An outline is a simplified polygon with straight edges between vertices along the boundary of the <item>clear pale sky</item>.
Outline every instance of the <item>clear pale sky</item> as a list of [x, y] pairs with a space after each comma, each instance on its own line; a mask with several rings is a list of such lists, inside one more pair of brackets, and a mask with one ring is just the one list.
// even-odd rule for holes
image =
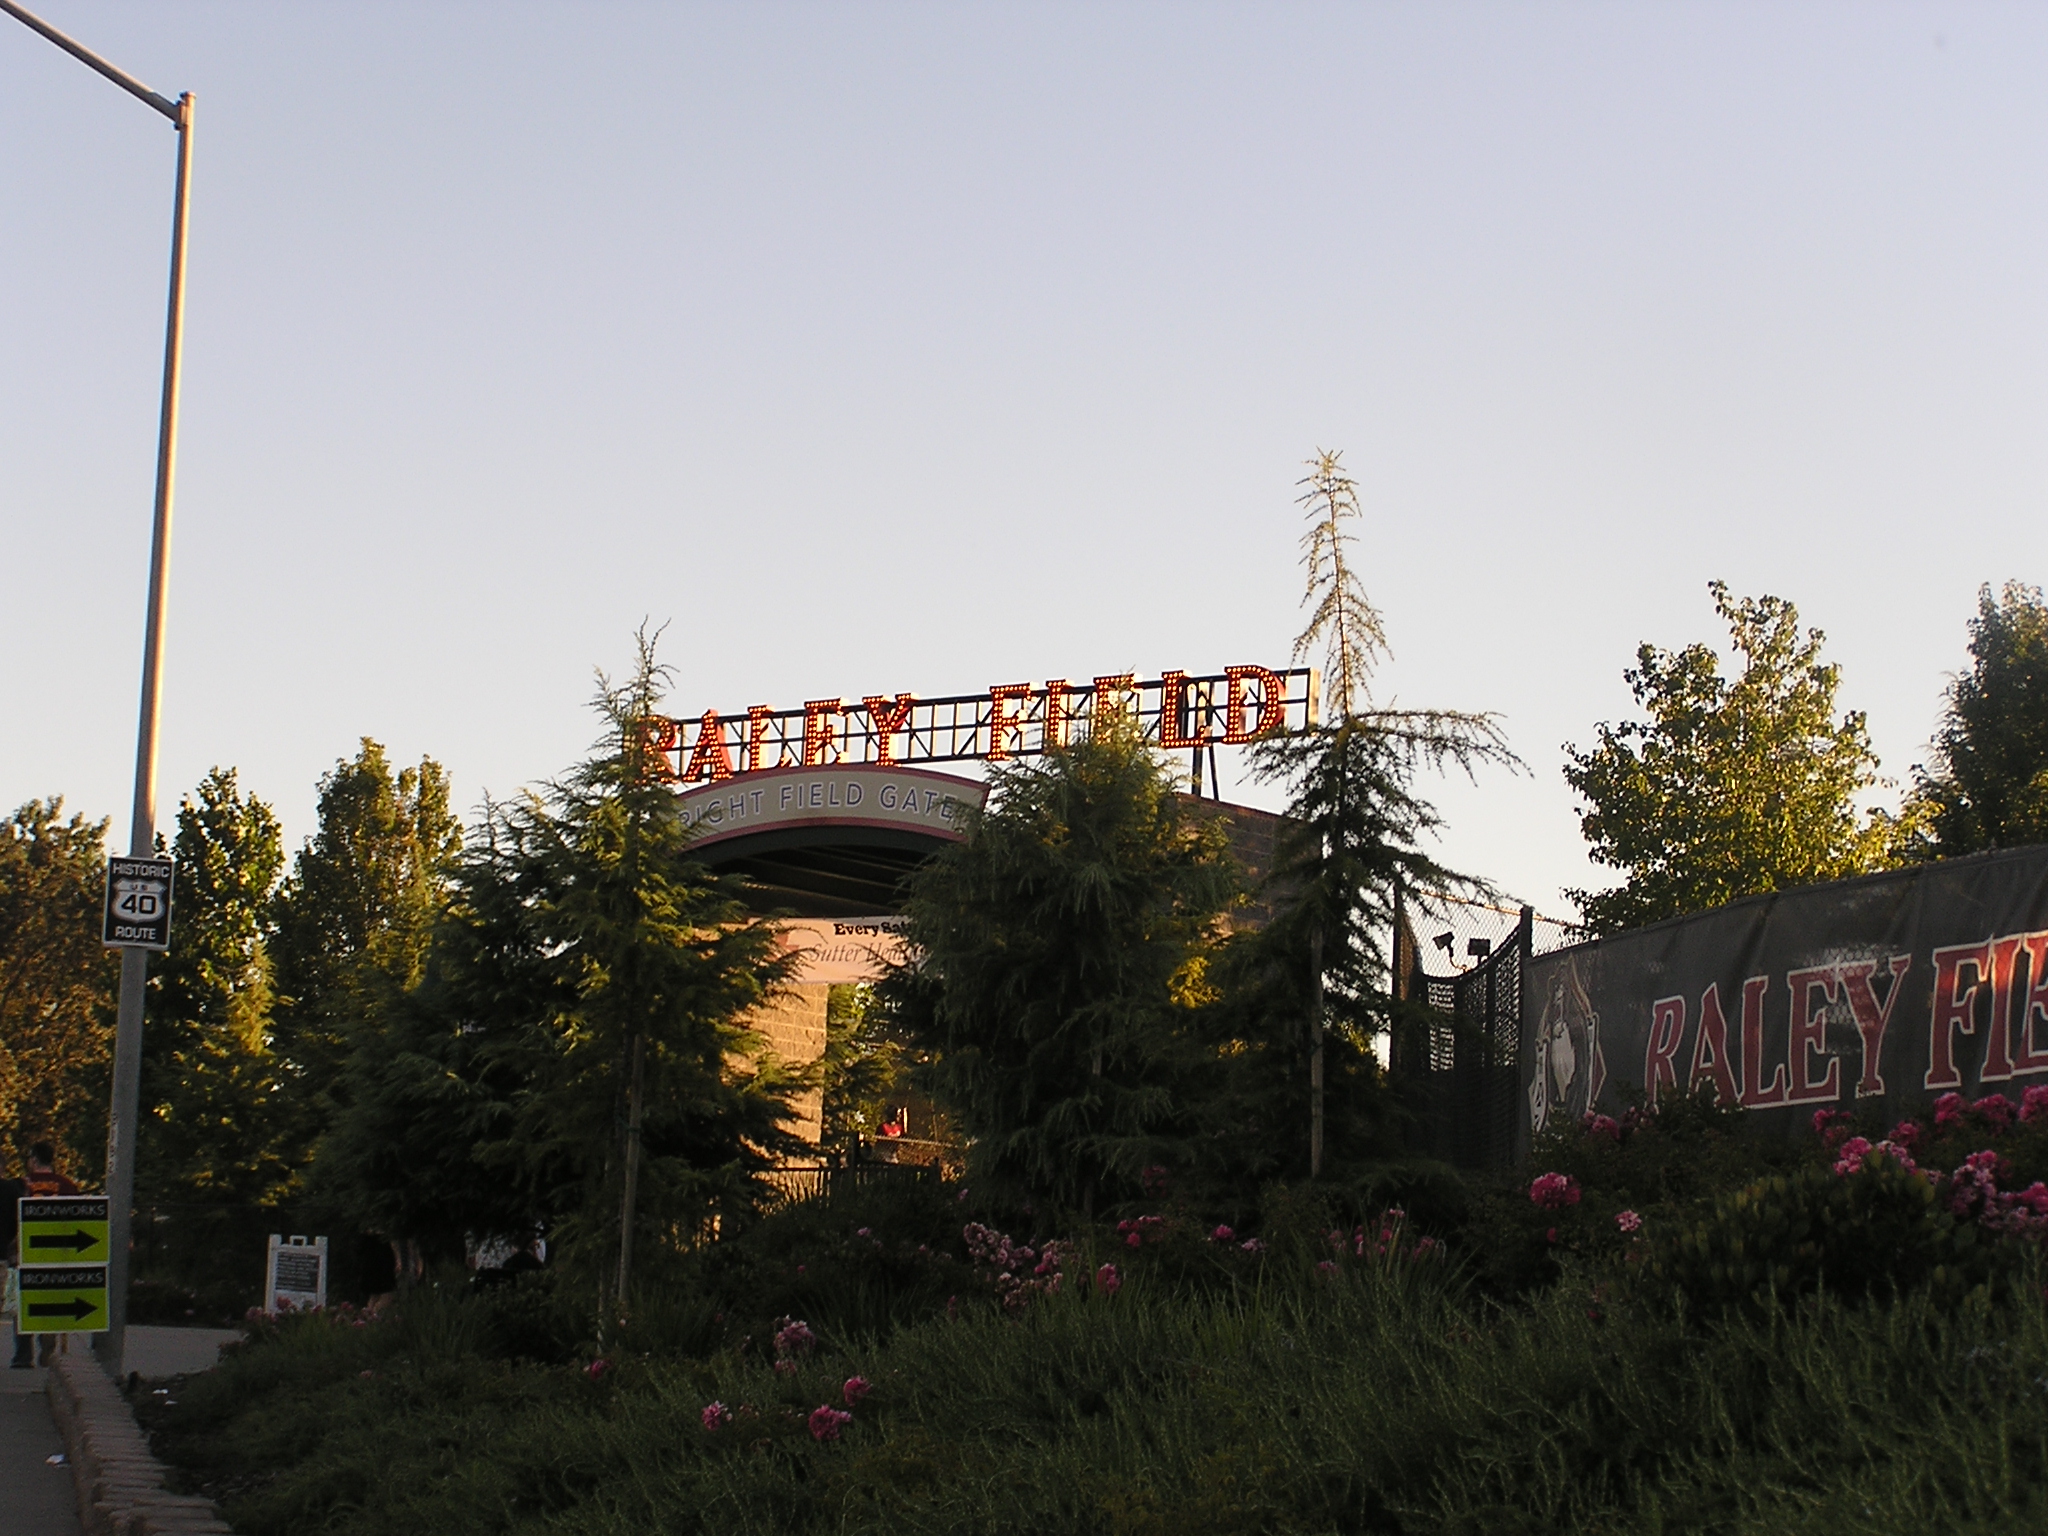
[[[1788, 596], [1820, 627], [1891, 773], [1920, 761], [1982, 581], [2043, 580], [2048, 458], [2048, 9], [2035, 4], [799, 5], [39, 3], [42, 14], [166, 94], [198, 94], [186, 399], [164, 711], [162, 823], [210, 764], [230, 764], [305, 837], [318, 775], [364, 736], [447, 763], [464, 806], [562, 769], [589, 744], [592, 667], [624, 667], [640, 620], [666, 621], [678, 713], [880, 691], [967, 692], [1000, 682], [1284, 661], [1300, 619], [1293, 481], [1317, 446], [1342, 448], [1364, 492], [1363, 569], [1396, 645], [1381, 698], [1499, 712], [1530, 773], [1441, 786], [1448, 858], [1553, 913], [1589, 879], [1560, 748], [1630, 709], [1621, 673], [1638, 643], [1718, 639], [1705, 583]], [[6, 17], [0, 22], [0, 803], [59, 792], [126, 838], [175, 136], [164, 121]]]

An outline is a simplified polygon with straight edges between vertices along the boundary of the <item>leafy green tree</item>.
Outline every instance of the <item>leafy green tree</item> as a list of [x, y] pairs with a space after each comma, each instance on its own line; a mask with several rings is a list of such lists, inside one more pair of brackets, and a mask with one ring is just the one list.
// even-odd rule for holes
[[215, 767], [179, 808], [176, 838], [175, 934], [171, 951], [154, 965], [147, 1002], [144, 1057], [140, 1198], [146, 1203], [266, 1203], [288, 1184], [304, 1154], [288, 1148], [279, 1115], [280, 1070], [271, 1048], [271, 918], [285, 859], [279, 825], [271, 807], [240, 790], [234, 770]]
[[[1307, 1171], [1322, 1172], [1326, 1135], [1326, 1034], [1333, 1029], [1344, 1037], [1353, 1098], [1372, 1092], [1371, 1040], [1397, 1022], [1385, 955], [1398, 890], [1481, 891], [1484, 886], [1439, 864], [1422, 845], [1442, 824], [1434, 808], [1415, 791], [1417, 772], [1453, 768], [1470, 775], [1483, 763], [1516, 765], [1493, 716], [1452, 711], [1380, 708], [1371, 703], [1369, 680], [1379, 660], [1389, 654], [1384, 628], [1352, 565], [1350, 524], [1362, 516], [1356, 487], [1336, 452], [1320, 451], [1301, 484], [1309, 531], [1302, 537], [1309, 622], [1295, 643], [1295, 659], [1323, 658], [1326, 719], [1304, 731], [1267, 738], [1253, 748], [1256, 772], [1287, 787], [1291, 804], [1271, 880], [1279, 910], [1254, 953], [1264, 977], [1256, 983], [1278, 1039], [1295, 1041], [1293, 1052], [1269, 1050], [1270, 1061], [1300, 1061]], [[1346, 1115], [1357, 1126], [1362, 1106], [1354, 1101]], [[1254, 985], [1245, 971], [1235, 985]]]
[[29, 1146], [46, 1137], [58, 1146], [65, 1168], [87, 1185], [98, 1178], [103, 1165], [118, 962], [100, 944], [100, 919], [105, 876], [105, 823], [64, 816], [61, 797], [28, 801], [0, 825], [0, 1124], [7, 1126], [9, 1163], [19, 1172]]
[[302, 1138], [316, 1135], [333, 1115], [347, 1062], [361, 1030], [378, 1028], [378, 1012], [392, 997], [417, 981], [461, 839], [460, 825], [450, 810], [446, 772], [431, 758], [394, 773], [380, 744], [364, 737], [355, 760], [339, 762], [321, 781], [316, 835], [301, 849], [278, 898], [275, 942], [275, 1043], [288, 1068], [294, 1118]]
[[982, 1186], [1082, 1207], [1136, 1192], [1144, 1167], [1187, 1160], [1194, 1083], [1207, 1054], [1188, 981], [1239, 886], [1220, 825], [1196, 822], [1181, 809], [1169, 771], [1131, 730], [1106, 727], [1094, 738], [1038, 760], [1002, 766], [992, 774], [991, 800], [964, 840], [937, 855], [912, 878], [906, 911], [917, 963], [885, 982], [898, 1020], [932, 1051], [928, 1086], [958, 1116], [969, 1139], [969, 1176]]
[[1930, 764], [1916, 771], [1915, 811], [1925, 820], [1932, 853], [1944, 857], [2048, 841], [2048, 608], [2040, 588], [2009, 581], [1998, 595], [1987, 585], [1980, 590], [1978, 615], [1970, 622], [1972, 668], [1952, 681]]
[[1725, 677], [1713, 648], [1698, 643], [1672, 653], [1645, 643], [1625, 678], [1647, 719], [1600, 725], [1598, 745], [1584, 752], [1567, 745], [1566, 779], [1582, 799], [1581, 822], [1593, 862], [1625, 872], [1625, 883], [1609, 891], [1570, 891], [1591, 931], [1604, 934], [1718, 906], [1745, 896], [1859, 874], [1886, 866], [1898, 825], [1880, 812], [1858, 815], [1856, 796], [1879, 781], [1862, 712], [1835, 713], [1839, 668], [1819, 660], [1824, 637], [1816, 628], [1800, 632], [1796, 607], [1782, 597], [1732, 598], [1724, 582], [1709, 584], [1717, 614], [1727, 623], [1741, 672]]

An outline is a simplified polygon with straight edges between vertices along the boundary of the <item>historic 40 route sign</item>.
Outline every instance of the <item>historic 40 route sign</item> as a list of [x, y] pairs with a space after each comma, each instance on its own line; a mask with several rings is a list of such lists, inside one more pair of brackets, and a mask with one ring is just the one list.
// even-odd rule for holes
[[23, 1266], [18, 1272], [20, 1311], [17, 1326], [22, 1333], [104, 1332], [108, 1323], [106, 1265], [56, 1267]]
[[19, 1200], [20, 1261], [26, 1266], [105, 1264], [108, 1259], [108, 1198], [104, 1196], [62, 1196], [58, 1197], [24, 1197]]
[[174, 866], [171, 860], [120, 858], [108, 859], [103, 920], [103, 945], [168, 951]]

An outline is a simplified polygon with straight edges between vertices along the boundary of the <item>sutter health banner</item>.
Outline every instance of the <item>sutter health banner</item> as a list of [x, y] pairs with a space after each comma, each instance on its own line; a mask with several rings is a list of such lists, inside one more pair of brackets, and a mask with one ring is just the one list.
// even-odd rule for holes
[[1881, 1101], [1886, 1114], [1907, 1112], [1951, 1090], [1972, 1097], [2048, 1081], [2048, 847], [2033, 847], [1784, 892], [1538, 957], [1530, 965], [1524, 996], [1522, 1076], [1529, 1131], [1596, 1109], [1615, 1114], [1636, 1090], [1646, 1097], [1703, 1086], [1747, 1112], [1761, 1131], [1787, 1135], [1808, 1127], [1814, 1108]]

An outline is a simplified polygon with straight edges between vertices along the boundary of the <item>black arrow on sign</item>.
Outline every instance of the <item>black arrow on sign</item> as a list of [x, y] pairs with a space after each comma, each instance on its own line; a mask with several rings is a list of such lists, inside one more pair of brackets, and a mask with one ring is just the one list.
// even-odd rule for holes
[[28, 1246], [32, 1249], [68, 1248], [76, 1252], [81, 1252], [97, 1245], [101, 1240], [82, 1230], [76, 1230], [72, 1234], [42, 1235], [31, 1236]]
[[27, 1309], [29, 1317], [52, 1317], [69, 1316], [76, 1320], [81, 1320], [99, 1310], [96, 1305], [81, 1298], [75, 1298], [70, 1303], [58, 1304], [30, 1304]]

